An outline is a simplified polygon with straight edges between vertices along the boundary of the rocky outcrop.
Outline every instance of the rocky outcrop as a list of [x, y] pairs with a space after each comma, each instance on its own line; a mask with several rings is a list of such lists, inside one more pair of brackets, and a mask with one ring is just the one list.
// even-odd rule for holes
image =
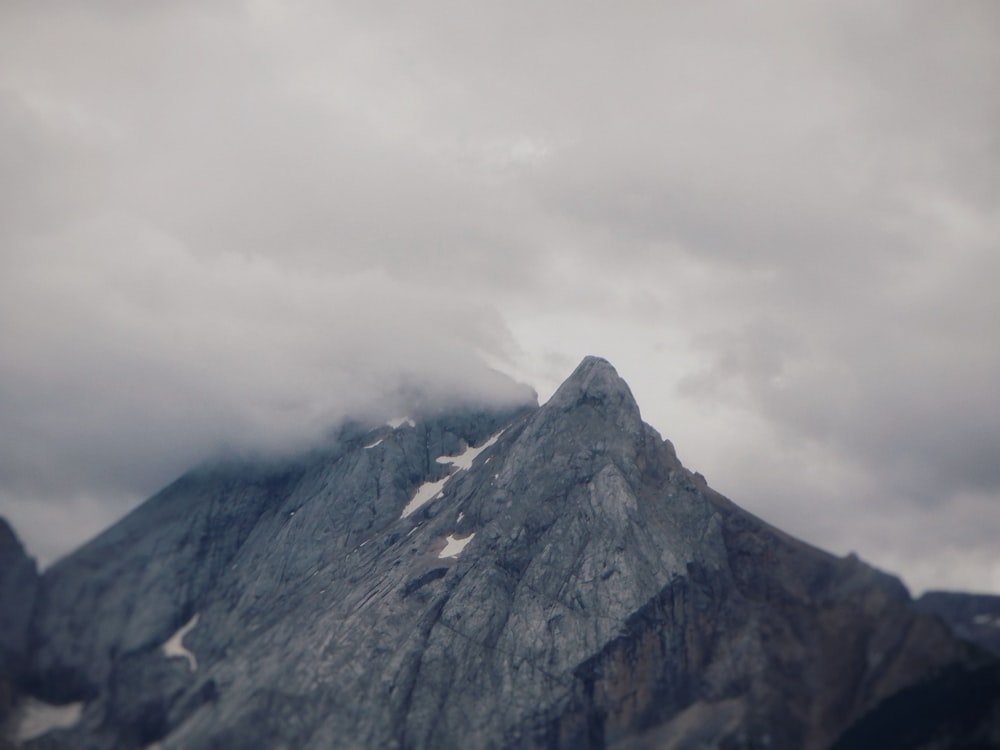
[[920, 611], [939, 616], [953, 631], [958, 637], [976, 644], [1000, 657], [1000, 596], [948, 591], [928, 591], [915, 601], [915, 607]]
[[84, 702], [83, 714], [74, 726], [25, 743], [27, 747], [139, 748], [290, 747], [296, 748], [707, 747], [822, 748], [900, 691], [954, 673], [958, 684], [982, 662], [935, 617], [916, 612], [903, 585], [853, 558], [839, 559], [784, 535], [723, 498], [680, 464], [671, 445], [643, 422], [629, 388], [606, 361], [588, 357], [546, 404], [500, 413], [421, 414], [395, 428], [348, 426], [331, 446], [280, 464], [214, 466], [187, 475], [43, 576], [31, 629], [29, 690], [51, 703]]
[[[23, 679], [27, 666], [26, 659], [30, 616], [33, 609], [37, 589], [38, 579], [35, 563], [28, 555], [7, 522], [0, 517], [0, 728], [9, 722], [16, 698], [16, 685]], [[0, 739], [0, 748], [4, 744]]]

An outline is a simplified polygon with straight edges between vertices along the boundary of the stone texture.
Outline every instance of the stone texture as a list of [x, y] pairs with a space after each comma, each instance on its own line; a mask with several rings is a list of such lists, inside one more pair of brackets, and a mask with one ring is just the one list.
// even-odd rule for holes
[[[900, 582], [852, 558], [839, 559], [782, 534], [719, 495], [680, 464], [671, 445], [643, 422], [629, 388], [605, 360], [587, 357], [547, 404], [508, 411], [415, 415], [415, 425], [393, 429], [347, 425], [329, 447], [279, 464], [236, 464], [203, 468], [178, 480], [111, 529], [43, 574], [32, 624], [28, 691], [51, 702], [87, 701], [80, 724], [26, 745], [59, 748], [172, 748], [727, 747], [821, 748], [902, 690], [952, 672], [957, 686], [984, 663], [937, 618], [917, 612]], [[421, 485], [450, 475], [446, 459], [501, 434], [468, 469], [451, 474], [440, 495], [404, 519], [403, 509]], [[162, 645], [196, 613], [199, 621], [182, 640], [199, 665], [165, 654]], [[473, 537], [458, 557], [439, 558], [447, 539]]]

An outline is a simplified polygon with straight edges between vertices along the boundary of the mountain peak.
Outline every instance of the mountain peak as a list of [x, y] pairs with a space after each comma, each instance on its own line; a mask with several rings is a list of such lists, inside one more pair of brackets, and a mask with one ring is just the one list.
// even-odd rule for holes
[[615, 376], [617, 376], [617, 372], [611, 363], [605, 358], [594, 355], [586, 355], [571, 375], [570, 378], [582, 370], [592, 370], [597, 369], [609, 371]]
[[[544, 406], [500, 414], [459, 411], [425, 416], [413, 426], [354, 431], [327, 450], [307, 454], [293, 467], [250, 466], [227, 473], [189, 473], [38, 579], [27, 565], [23, 586], [3, 586], [9, 570], [0, 558], [0, 645], [19, 658], [5, 666], [0, 647], [0, 695], [24, 695], [75, 707], [75, 722], [27, 746], [105, 750], [136, 746], [201, 749], [271, 744], [314, 750], [330, 747], [473, 747], [768, 746], [777, 750], [828, 747], [853, 724], [862, 727], [840, 746], [857, 747], [887, 725], [907, 729], [915, 706], [945, 706], [921, 732], [939, 746], [984, 746], [1000, 732], [1000, 706], [992, 696], [965, 711], [970, 696], [998, 695], [1000, 664], [971, 653], [937, 619], [912, 611], [909, 598], [855, 559], [841, 560], [781, 534], [713, 491], [680, 465], [669, 445], [641, 421], [632, 392], [607, 360], [587, 356]], [[971, 625], [992, 628], [994, 609], [975, 609]], [[951, 706], [962, 706], [963, 734], [955, 735]], [[12, 610], [22, 618], [6, 631], [3, 622]], [[865, 725], [856, 724], [867, 710], [883, 706]], [[0, 747], [8, 740], [0, 704]]]
[[641, 424], [639, 409], [631, 390], [612, 365], [606, 359], [595, 356], [586, 356], [556, 391], [544, 407], [558, 411], [566, 411], [585, 405], [592, 407], [610, 417], [614, 417], [612, 421], [633, 426], [638, 429]]

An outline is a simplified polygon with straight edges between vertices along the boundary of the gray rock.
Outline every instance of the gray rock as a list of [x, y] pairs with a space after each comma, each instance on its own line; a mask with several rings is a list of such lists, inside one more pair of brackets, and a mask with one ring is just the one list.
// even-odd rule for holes
[[[27, 554], [6, 520], [0, 517], [0, 727], [7, 724], [17, 700], [17, 686], [23, 678], [28, 665], [26, 660], [29, 625], [37, 591], [38, 579], [35, 563]], [[0, 748], [4, 744], [0, 738]]]
[[5, 519], [0, 518], [0, 669], [9, 669], [14, 661], [25, 653], [30, 619], [37, 589], [38, 577], [34, 560], [27, 555], [22, 545]]
[[950, 591], [928, 591], [915, 601], [915, 607], [920, 611], [939, 616], [953, 631], [959, 637], [976, 644], [1000, 656], [1000, 596]]
[[[679, 462], [671, 445], [643, 422], [629, 388], [605, 360], [587, 357], [545, 406], [495, 413], [471, 411], [415, 415], [415, 425], [391, 429], [347, 425], [330, 446], [291, 461], [210, 466], [183, 477], [107, 532], [43, 574], [32, 630], [32, 692], [52, 702], [87, 701], [79, 725], [28, 746], [122, 748], [160, 743], [161, 748], [736, 747], [821, 748], [892, 695], [945, 669], [972, 670], [974, 658], [937, 618], [916, 612], [900, 582], [852, 558], [838, 559], [774, 530], [713, 491]], [[441, 490], [413, 511], [410, 501], [433, 482]]]

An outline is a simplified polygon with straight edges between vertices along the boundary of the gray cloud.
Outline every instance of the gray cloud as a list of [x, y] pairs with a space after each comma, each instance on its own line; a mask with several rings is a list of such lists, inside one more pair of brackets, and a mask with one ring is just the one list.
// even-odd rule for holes
[[0, 20], [0, 505], [46, 558], [62, 552], [206, 453], [234, 443], [298, 446], [350, 411], [401, 408], [400, 395], [415, 381], [440, 395], [522, 397], [491, 365], [547, 391], [587, 352], [608, 355], [634, 387], [647, 419], [675, 441], [684, 459], [737, 501], [813, 542], [899, 569], [915, 587], [950, 585], [1000, 590], [997, 532], [1000, 352], [994, 341], [1000, 224], [1000, 99], [1000, 15], [989, 1], [944, 7], [928, 2], [631, 3], [616, 9], [592, 3], [317, 3], [309, 2], [119, 3], [6, 3]]

